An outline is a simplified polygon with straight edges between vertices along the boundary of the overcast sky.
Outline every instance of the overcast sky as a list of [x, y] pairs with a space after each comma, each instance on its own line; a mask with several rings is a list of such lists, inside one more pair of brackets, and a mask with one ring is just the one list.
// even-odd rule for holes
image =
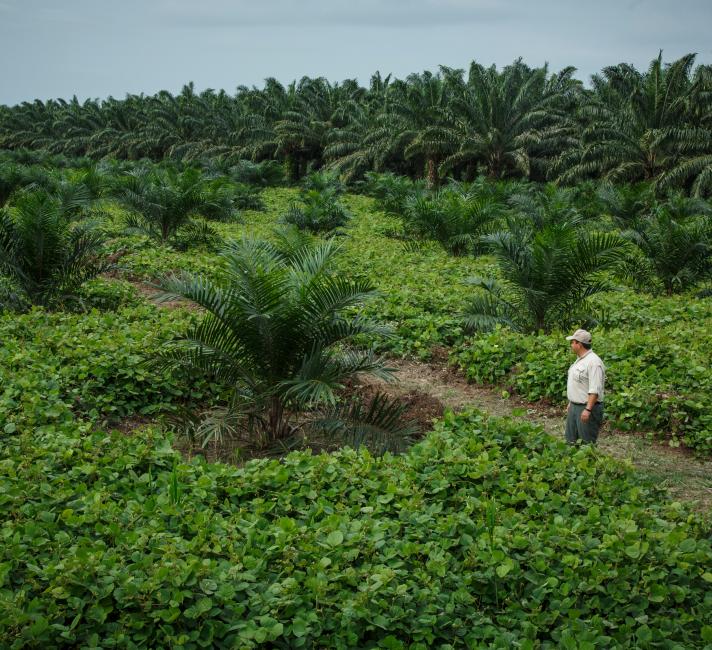
[[365, 86], [374, 71], [399, 77], [443, 65], [467, 69], [471, 60], [502, 67], [520, 56], [532, 67], [548, 63], [553, 71], [571, 64], [578, 69], [577, 77], [585, 81], [602, 67], [625, 61], [644, 69], [661, 48], [667, 62], [689, 52], [698, 52], [698, 63], [712, 63], [712, 0], [314, 0], [0, 0], [0, 104], [10, 105], [39, 98], [122, 98], [128, 93], [179, 92], [183, 84], [193, 80], [198, 90], [222, 88], [232, 94], [239, 85], [262, 87], [264, 78], [272, 76], [285, 83], [305, 76], [324, 76], [333, 82], [355, 77]]

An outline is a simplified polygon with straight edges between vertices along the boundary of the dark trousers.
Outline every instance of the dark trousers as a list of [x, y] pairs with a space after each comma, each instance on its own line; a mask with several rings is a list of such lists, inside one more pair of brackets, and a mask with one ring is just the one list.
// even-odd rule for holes
[[568, 411], [565, 430], [565, 439], [567, 443], [573, 444], [580, 440], [585, 443], [595, 444], [597, 440], [599, 431], [603, 418], [603, 404], [599, 402], [594, 405], [588, 421], [584, 423], [581, 419], [581, 415], [586, 407], [586, 404], [581, 404], [571, 403]]

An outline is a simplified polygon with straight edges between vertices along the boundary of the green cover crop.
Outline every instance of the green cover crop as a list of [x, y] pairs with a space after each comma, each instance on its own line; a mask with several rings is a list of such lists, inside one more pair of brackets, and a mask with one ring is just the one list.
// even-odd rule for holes
[[434, 433], [404, 456], [375, 457], [347, 449], [332, 455], [291, 454], [283, 461], [252, 461], [242, 468], [200, 462], [182, 463], [162, 435], [150, 429], [131, 437], [89, 431], [83, 426], [68, 426], [49, 435], [3, 435], [0, 439], [0, 504], [6, 517], [0, 528], [0, 637], [9, 648], [103, 647], [348, 648], [489, 648], [700, 647], [712, 640], [712, 553], [708, 530], [679, 504], [670, 503], [630, 470], [586, 448], [571, 450], [530, 425], [488, 419], [477, 412], [446, 417]]

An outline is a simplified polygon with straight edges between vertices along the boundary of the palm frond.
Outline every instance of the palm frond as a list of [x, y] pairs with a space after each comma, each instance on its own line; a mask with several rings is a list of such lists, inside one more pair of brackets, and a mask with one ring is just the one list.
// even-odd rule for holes
[[387, 451], [397, 452], [403, 450], [418, 431], [416, 424], [403, 420], [404, 405], [382, 393], [378, 393], [366, 404], [359, 399], [347, 404], [334, 406], [312, 422], [312, 427], [355, 447], [365, 446], [380, 453]]

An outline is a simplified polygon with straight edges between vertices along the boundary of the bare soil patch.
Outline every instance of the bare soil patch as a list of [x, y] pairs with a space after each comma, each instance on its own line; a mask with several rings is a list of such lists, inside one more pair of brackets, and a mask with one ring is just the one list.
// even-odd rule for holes
[[137, 415], [133, 415], [122, 419], [108, 427], [113, 431], [117, 431], [127, 436], [131, 435], [137, 430], [154, 423], [154, 420], [146, 416]]
[[354, 397], [360, 398], [366, 404], [370, 403], [378, 392], [385, 393], [390, 397], [398, 401], [404, 409], [403, 420], [416, 426], [420, 432], [419, 437], [431, 430], [434, 421], [442, 417], [448, 407], [438, 396], [425, 390], [421, 387], [412, 387], [406, 388], [402, 385], [378, 381], [364, 376], [358, 384], [348, 386], [342, 393], [343, 397], [347, 399]]
[[181, 308], [196, 311], [202, 309], [193, 302], [183, 299], [168, 300], [157, 302], [156, 298], [164, 292], [158, 288], [150, 284], [143, 282], [133, 281], [131, 283], [139, 294], [148, 301], [155, 302], [160, 306], [169, 309], [174, 309]]

